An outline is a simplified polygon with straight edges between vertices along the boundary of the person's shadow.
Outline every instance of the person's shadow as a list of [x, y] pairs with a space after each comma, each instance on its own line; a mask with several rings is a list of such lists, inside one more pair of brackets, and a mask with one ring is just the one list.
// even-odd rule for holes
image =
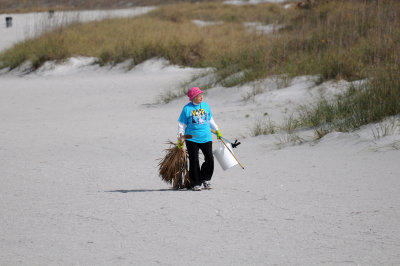
[[141, 189], [123, 190], [116, 190], [106, 191], [104, 192], [111, 193], [131, 193], [148, 192], [171, 192], [186, 191], [190, 191], [187, 189], [178, 189], [171, 188], [167, 189]]

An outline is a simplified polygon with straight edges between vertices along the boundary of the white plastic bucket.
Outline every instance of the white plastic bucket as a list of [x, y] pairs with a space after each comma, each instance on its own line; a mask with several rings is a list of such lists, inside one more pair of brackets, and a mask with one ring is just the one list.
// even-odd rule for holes
[[[217, 149], [214, 150], [213, 153], [215, 157], [221, 166], [223, 170], [226, 170], [238, 164], [237, 160], [234, 157], [225, 145], [221, 142], [220, 142], [217, 148]], [[228, 142], [227, 145], [232, 152], [232, 147]]]

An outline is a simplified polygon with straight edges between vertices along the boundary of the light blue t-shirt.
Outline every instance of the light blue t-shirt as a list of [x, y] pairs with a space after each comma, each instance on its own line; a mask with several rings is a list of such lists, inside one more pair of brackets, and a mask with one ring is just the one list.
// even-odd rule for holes
[[209, 122], [212, 116], [209, 106], [206, 102], [202, 102], [198, 105], [196, 105], [192, 102], [191, 102], [184, 106], [178, 121], [183, 124], [187, 125], [185, 132], [185, 134], [193, 135], [193, 138], [187, 140], [199, 143], [204, 143], [212, 141], [212, 137], [211, 133], [210, 124]]

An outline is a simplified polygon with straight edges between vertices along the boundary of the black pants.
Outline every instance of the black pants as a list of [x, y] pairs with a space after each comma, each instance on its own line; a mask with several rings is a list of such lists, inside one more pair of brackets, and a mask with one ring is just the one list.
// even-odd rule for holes
[[[214, 158], [212, 152], [212, 141], [204, 143], [198, 143], [190, 141], [186, 141], [186, 144], [189, 157], [189, 174], [191, 185], [194, 186], [201, 185], [205, 181], [210, 181], [213, 174], [214, 168]], [[200, 168], [199, 161], [199, 149], [201, 150], [204, 156], [204, 162]]]

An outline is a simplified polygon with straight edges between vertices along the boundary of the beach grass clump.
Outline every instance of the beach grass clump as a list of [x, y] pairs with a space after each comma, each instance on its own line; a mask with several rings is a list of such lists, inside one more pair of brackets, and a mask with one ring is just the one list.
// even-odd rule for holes
[[[299, 111], [299, 120], [301, 125], [314, 128], [318, 137], [319, 138], [332, 131], [336, 131], [347, 132], [360, 127], [366, 124], [378, 122], [389, 116], [393, 116], [400, 113], [400, 79], [392, 76], [397, 74], [400, 69], [397, 67], [398, 70], [381, 68], [366, 82], [360, 85], [353, 85], [343, 94], [339, 95], [333, 100], [324, 99], [315, 104], [301, 107]], [[393, 65], [388, 68], [394, 68]]]
[[251, 100], [254, 101], [256, 96], [263, 93], [265, 89], [263, 87], [261, 84], [257, 84], [257, 83], [252, 85], [252, 89], [244, 94], [242, 96], [242, 100], [245, 102], [247, 102]]
[[168, 103], [177, 98], [187, 95], [188, 89], [195, 86], [198, 87], [203, 91], [207, 91], [206, 90], [212, 87], [216, 84], [216, 78], [214, 73], [212, 69], [208, 69], [192, 76], [190, 79], [180, 83], [178, 87], [179, 89], [174, 88], [166, 90], [158, 96], [158, 103]]
[[251, 136], [268, 135], [277, 133], [279, 129], [277, 125], [270, 119], [264, 119], [258, 118], [255, 123], [251, 129]]
[[12, 48], [3, 53], [0, 57], [0, 61], [2, 62], [1, 68], [8, 67], [11, 69], [15, 68], [21, 65], [26, 61], [30, 61], [33, 69], [36, 69], [43, 65], [47, 61], [53, 60], [56, 61], [65, 59], [73, 55], [69, 52], [69, 47], [64, 35], [55, 33], [50, 33], [48, 34], [44, 34], [41, 38], [20, 43], [16, 45]]
[[400, 118], [390, 117], [392, 118], [387, 119], [384, 121], [375, 125], [371, 130], [372, 130], [372, 135], [375, 140], [381, 139], [380, 138], [396, 134], [400, 134]]

